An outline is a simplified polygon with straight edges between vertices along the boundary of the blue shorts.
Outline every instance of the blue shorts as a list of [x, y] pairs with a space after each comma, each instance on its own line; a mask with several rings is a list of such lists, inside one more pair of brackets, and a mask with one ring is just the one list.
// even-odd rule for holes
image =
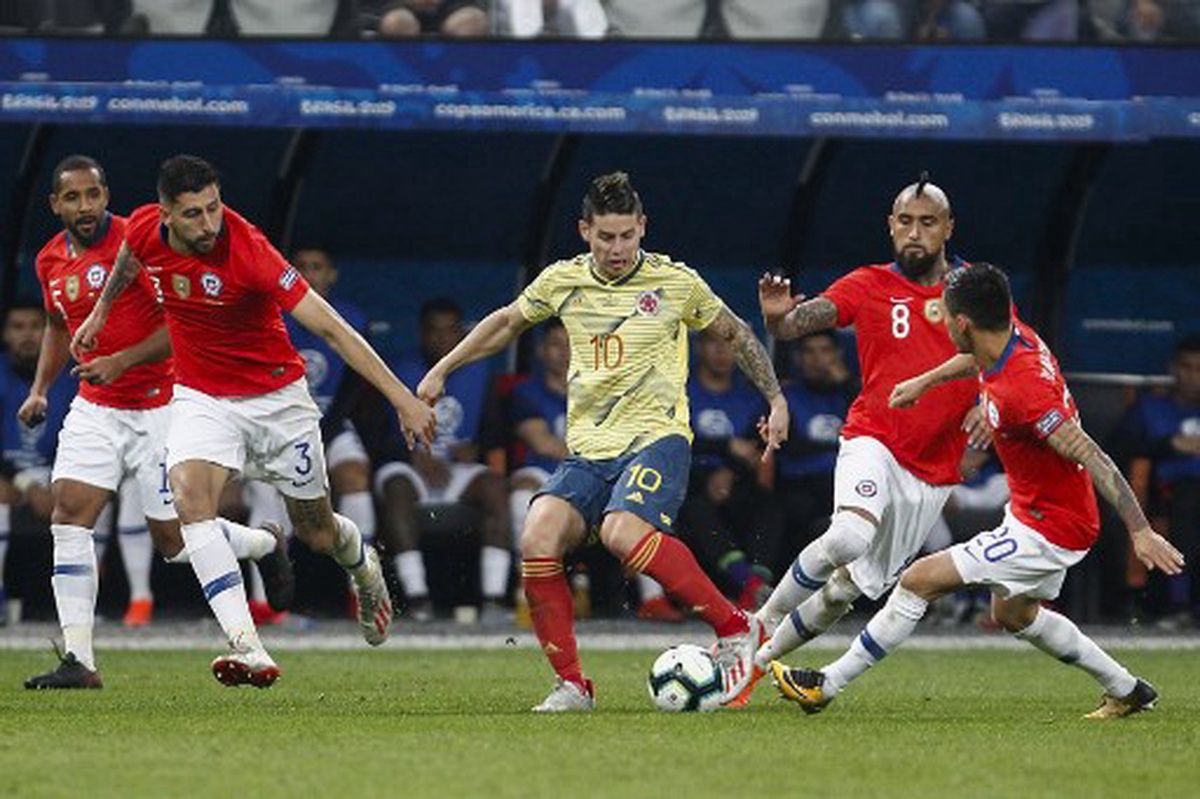
[[560, 497], [568, 502], [581, 513], [589, 531], [599, 527], [608, 512], [626, 511], [634, 514], [658, 530], [670, 532], [686, 494], [691, 460], [690, 446], [683, 436], [673, 435], [658, 440], [638, 452], [612, 459], [592, 460], [573, 456], [564, 460], [538, 493]]

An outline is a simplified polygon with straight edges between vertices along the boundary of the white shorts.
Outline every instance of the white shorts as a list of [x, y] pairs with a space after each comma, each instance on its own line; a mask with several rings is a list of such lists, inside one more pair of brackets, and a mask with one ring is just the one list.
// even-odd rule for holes
[[918, 478], [898, 463], [890, 451], [877, 440], [867, 436], [841, 441], [834, 477], [834, 508], [854, 507], [866, 510], [879, 521], [878, 530], [867, 551], [848, 566], [853, 582], [869, 598], [878, 599], [896, 582], [904, 568], [915, 559], [933, 526], [939, 518], [953, 487], [932, 485]]
[[344, 463], [353, 462], [368, 462], [369, 459], [358, 433], [348, 422], [344, 430], [333, 437], [326, 447], [325, 452], [327, 467], [331, 471]]
[[328, 480], [319, 424], [321, 414], [308, 392], [306, 381], [301, 379], [268, 394], [245, 397], [215, 397], [178, 384], [170, 408], [170, 423], [167, 441], [167, 469], [188, 460], [208, 461], [241, 473], [246, 477], [273, 484], [283, 495], [302, 500], [317, 499], [328, 495]]
[[393, 477], [402, 476], [409, 480], [416, 489], [419, 504], [436, 504], [458, 502], [475, 477], [487, 470], [487, 466], [479, 463], [449, 463], [450, 476], [445, 486], [438, 488], [428, 486], [422, 477], [410, 464], [403, 462], [391, 462], [383, 465], [377, 472], [375, 478], [376, 493], [382, 496], [384, 486]]
[[980, 533], [968, 541], [952, 546], [948, 550], [965, 584], [989, 586], [1000, 597], [1026, 596], [1041, 600], [1054, 600], [1061, 590], [1067, 570], [1086, 556], [1088, 550], [1071, 550], [1055, 545], [1012, 515], [1010, 507], [1006, 507], [1003, 524], [995, 530]]
[[52, 480], [70, 479], [115, 492], [126, 475], [133, 476], [138, 485], [142, 511], [147, 519], [172, 520], [176, 518], [172, 495], [166, 479], [165, 449], [169, 419], [168, 406], [139, 410], [105, 407], [76, 396], [72, 402], [60, 433]]

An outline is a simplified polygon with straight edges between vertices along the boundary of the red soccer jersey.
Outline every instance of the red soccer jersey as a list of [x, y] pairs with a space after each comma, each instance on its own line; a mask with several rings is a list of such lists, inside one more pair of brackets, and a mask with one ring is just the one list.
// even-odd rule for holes
[[1099, 514], [1091, 479], [1083, 466], [1061, 456], [1044, 440], [1069, 418], [1078, 421], [1077, 409], [1051, 351], [1032, 329], [1018, 321], [1013, 335], [999, 361], [979, 376], [987, 419], [995, 431], [994, 446], [1003, 465], [1011, 491], [1011, 509], [1016, 518], [1058, 546], [1075, 550], [1089, 549], [1099, 535]]
[[204, 256], [182, 255], [169, 248], [166, 228], [160, 224], [158, 204], [139, 207], [130, 217], [126, 239], [131, 252], [160, 286], [176, 363], [178, 383], [217, 397], [262, 395], [286, 386], [304, 375], [304, 364], [288, 337], [280, 312], [292, 310], [308, 291], [308, 284], [256, 227], [226, 206], [223, 216], [223, 228], [212, 251]]
[[927, 287], [906, 278], [894, 264], [860, 267], [835, 282], [822, 294], [837, 305], [839, 327], [855, 325], [863, 388], [851, 407], [841, 434], [847, 439], [869, 435], [885, 445], [901, 465], [922, 480], [938, 486], [960, 482], [959, 466], [967, 438], [960, 425], [965, 414], [975, 404], [978, 389], [972, 380], [949, 381], [931, 390], [915, 408], [889, 409], [888, 402], [895, 385], [943, 363], [957, 352], [943, 324], [942, 283]]
[[[92, 246], [80, 252], [75, 250], [65, 230], [52, 238], [36, 256], [36, 269], [47, 313], [61, 317], [72, 335], [92, 310], [102, 291], [126, 231], [127, 220], [110, 214], [106, 223], [109, 227]], [[97, 342], [97, 347], [84, 356], [84, 362], [125, 349], [143, 340], [166, 322], [152, 282], [145, 274], [140, 275], [119, 297]], [[162, 406], [171, 399], [174, 374], [170, 357], [164, 360], [131, 368], [111, 384], [99, 385], [83, 382], [79, 392], [82, 397], [99, 405], [128, 409], [144, 409]]]

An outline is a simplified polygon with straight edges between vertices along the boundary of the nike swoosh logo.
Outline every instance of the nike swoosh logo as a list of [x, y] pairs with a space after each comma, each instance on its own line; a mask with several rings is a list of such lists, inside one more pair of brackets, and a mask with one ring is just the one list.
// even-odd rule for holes
[[293, 486], [299, 488], [307, 485], [311, 483], [315, 478], [311, 477], [306, 480], [302, 481], [291, 481]]

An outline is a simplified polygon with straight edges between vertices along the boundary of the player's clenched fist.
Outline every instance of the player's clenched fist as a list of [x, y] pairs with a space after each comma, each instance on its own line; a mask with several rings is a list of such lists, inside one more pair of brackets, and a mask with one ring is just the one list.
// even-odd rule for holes
[[105, 323], [105, 318], [93, 310], [79, 326], [72, 338], [70, 348], [72, 356], [78, 361], [82, 362], [82, 354], [95, 348], [97, 337]]
[[436, 415], [431, 405], [418, 401], [404, 402], [397, 410], [403, 432], [410, 450], [414, 448], [417, 441], [429, 449], [436, 433]]
[[417, 387], [416, 396], [425, 403], [431, 406], [441, 397], [444, 391], [445, 379], [439, 374], [431, 370], [426, 374]]

